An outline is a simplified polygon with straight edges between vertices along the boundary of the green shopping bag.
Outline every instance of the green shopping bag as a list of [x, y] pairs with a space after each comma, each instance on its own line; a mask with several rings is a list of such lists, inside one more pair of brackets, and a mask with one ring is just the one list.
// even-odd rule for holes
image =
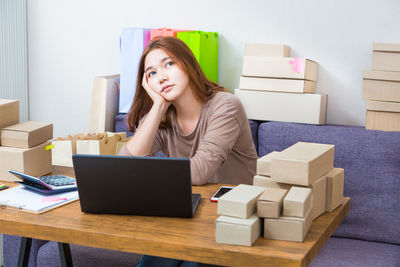
[[213, 82], [218, 83], [218, 33], [216, 32], [190, 31], [185, 32], [177, 32], [177, 38], [181, 40], [187, 44], [195, 56], [207, 78]]

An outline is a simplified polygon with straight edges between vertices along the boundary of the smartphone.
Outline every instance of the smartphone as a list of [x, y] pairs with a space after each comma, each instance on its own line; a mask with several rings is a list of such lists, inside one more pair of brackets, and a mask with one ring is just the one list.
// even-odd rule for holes
[[217, 191], [211, 198], [210, 200], [213, 202], [218, 202], [219, 197], [220, 197], [231, 190], [232, 189], [235, 187], [225, 186], [221, 186]]

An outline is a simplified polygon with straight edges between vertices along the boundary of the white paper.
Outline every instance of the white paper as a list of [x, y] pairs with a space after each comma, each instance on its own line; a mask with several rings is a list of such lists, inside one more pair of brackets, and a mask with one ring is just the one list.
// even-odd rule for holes
[[[57, 194], [47, 195], [39, 194], [24, 188], [21, 184], [20, 186], [14, 187], [10, 189], [2, 190], [0, 193], [0, 205], [12, 207], [23, 210], [27, 210], [35, 212], [40, 212], [58, 205], [64, 202], [70, 202], [71, 200], [78, 199], [78, 191], [73, 191]], [[60, 200], [52, 201], [46, 201], [46, 197], [48, 199], [60, 198]]]

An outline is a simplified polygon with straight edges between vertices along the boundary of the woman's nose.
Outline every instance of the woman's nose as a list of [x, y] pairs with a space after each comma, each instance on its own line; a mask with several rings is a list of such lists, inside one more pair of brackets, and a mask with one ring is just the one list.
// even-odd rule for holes
[[160, 74], [160, 83], [162, 83], [168, 80], [168, 77], [166, 75], [162, 74], [161, 76]]

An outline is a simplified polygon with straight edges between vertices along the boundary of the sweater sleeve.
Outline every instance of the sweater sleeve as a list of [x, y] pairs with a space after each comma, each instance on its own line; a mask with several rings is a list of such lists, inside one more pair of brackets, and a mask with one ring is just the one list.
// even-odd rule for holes
[[240, 133], [240, 124], [236, 116], [237, 111], [238, 109], [235, 103], [222, 103], [208, 119], [207, 128], [203, 138], [200, 142], [197, 151], [191, 159], [191, 167], [192, 185], [201, 185], [206, 183], [210, 180], [227, 158], [232, 149], [233, 148]]

